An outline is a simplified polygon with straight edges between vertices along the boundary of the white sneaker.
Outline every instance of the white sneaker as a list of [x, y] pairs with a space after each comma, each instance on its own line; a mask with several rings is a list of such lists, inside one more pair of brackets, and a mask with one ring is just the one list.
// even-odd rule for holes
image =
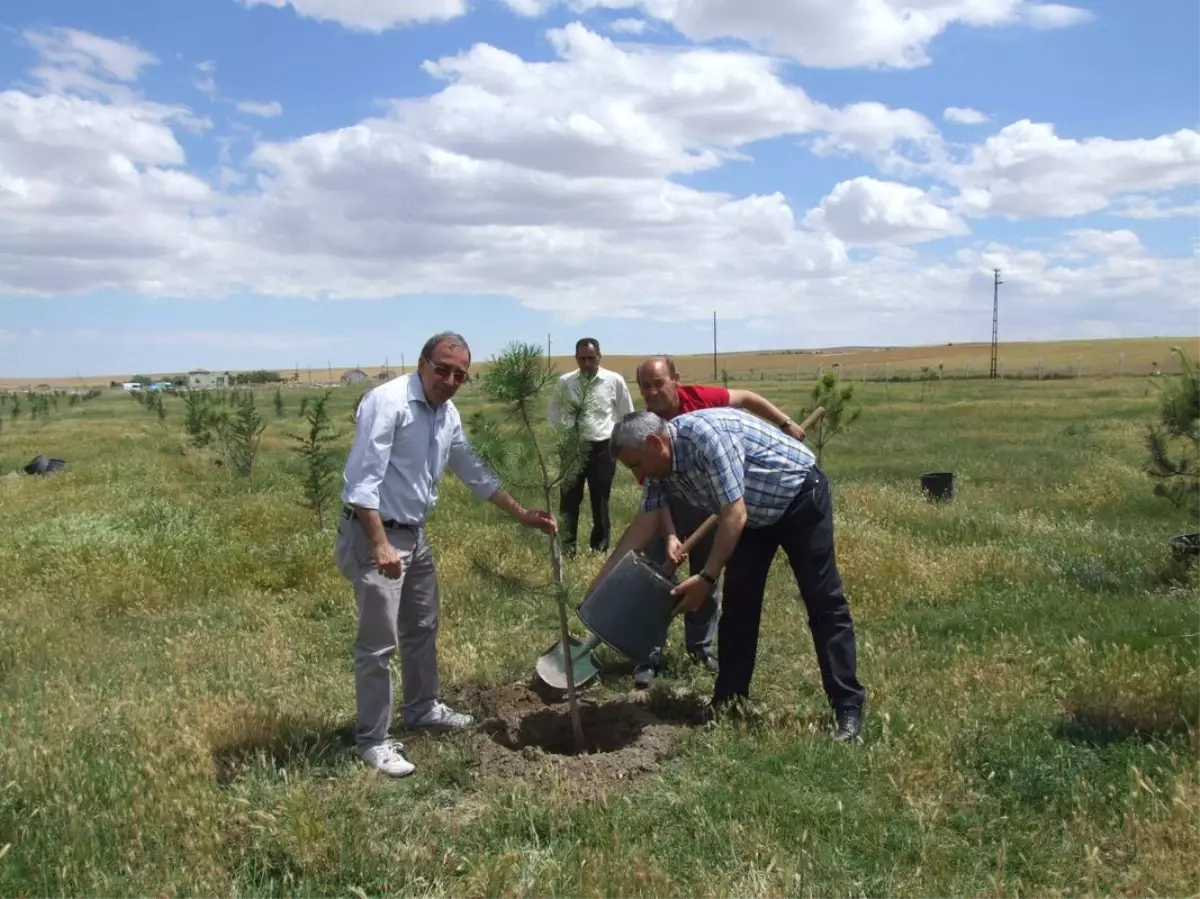
[[420, 718], [412, 722], [406, 722], [405, 727], [419, 729], [431, 729], [435, 730], [465, 728], [472, 726], [475, 722], [473, 717], [467, 714], [456, 712], [440, 701], [436, 701], [429, 710]]
[[403, 744], [393, 740], [389, 741], [360, 750], [360, 757], [364, 762], [382, 772], [393, 777], [402, 777], [412, 773], [416, 767], [402, 755]]

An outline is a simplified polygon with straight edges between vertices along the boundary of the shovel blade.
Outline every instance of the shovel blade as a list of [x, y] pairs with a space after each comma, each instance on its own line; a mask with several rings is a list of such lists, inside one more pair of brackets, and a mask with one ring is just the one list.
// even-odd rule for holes
[[[536, 671], [540, 679], [549, 686], [556, 689], [566, 690], [568, 685], [565, 653], [560, 641], [550, 647], [537, 660]], [[575, 686], [578, 687], [595, 677], [600, 672], [591, 651], [596, 643], [589, 640], [586, 644], [572, 637], [571, 644], [572, 671]]]

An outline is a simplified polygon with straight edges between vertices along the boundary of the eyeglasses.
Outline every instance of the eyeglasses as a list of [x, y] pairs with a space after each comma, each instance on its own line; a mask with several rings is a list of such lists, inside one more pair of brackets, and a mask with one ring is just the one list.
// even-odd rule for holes
[[469, 380], [469, 373], [462, 369], [456, 367], [438, 363], [431, 363], [433, 370], [438, 377], [444, 379], [451, 379], [457, 384], [461, 384]]

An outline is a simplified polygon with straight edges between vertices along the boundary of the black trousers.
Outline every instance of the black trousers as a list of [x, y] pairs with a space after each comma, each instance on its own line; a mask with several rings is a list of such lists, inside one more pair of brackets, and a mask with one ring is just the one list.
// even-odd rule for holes
[[714, 707], [736, 697], [748, 698], [755, 664], [765, 584], [778, 548], [784, 549], [807, 610], [809, 626], [826, 696], [833, 709], [862, 707], [866, 692], [856, 677], [856, 650], [854, 628], [835, 557], [831, 493], [827, 478], [815, 466], [782, 519], [766, 527], [745, 528], [724, 570], [723, 603], [718, 632], [720, 667], [714, 688]]
[[560, 496], [560, 526], [562, 534], [562, 545], [565, 552], [573, 554], [576, 550], [578, 523], [585, 483], [589, 494], [592, 516], [592, 526], [589, 543], [592, 550], [606, 552], [609, 547], [611, 532], [609, 501], [616, 470], [616, 461], [607, 440], [588, 442], [584, 466], [572, 482], [562, 484]]

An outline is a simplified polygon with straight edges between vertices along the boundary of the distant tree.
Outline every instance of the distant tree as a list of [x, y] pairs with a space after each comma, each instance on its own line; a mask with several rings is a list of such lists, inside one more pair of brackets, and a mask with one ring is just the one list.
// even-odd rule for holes
[[280, 388], [277, 388], [274, 396], [274, 407], [277, 418], [282, 418], [284, 415], [285, 407], [284, 402]]

